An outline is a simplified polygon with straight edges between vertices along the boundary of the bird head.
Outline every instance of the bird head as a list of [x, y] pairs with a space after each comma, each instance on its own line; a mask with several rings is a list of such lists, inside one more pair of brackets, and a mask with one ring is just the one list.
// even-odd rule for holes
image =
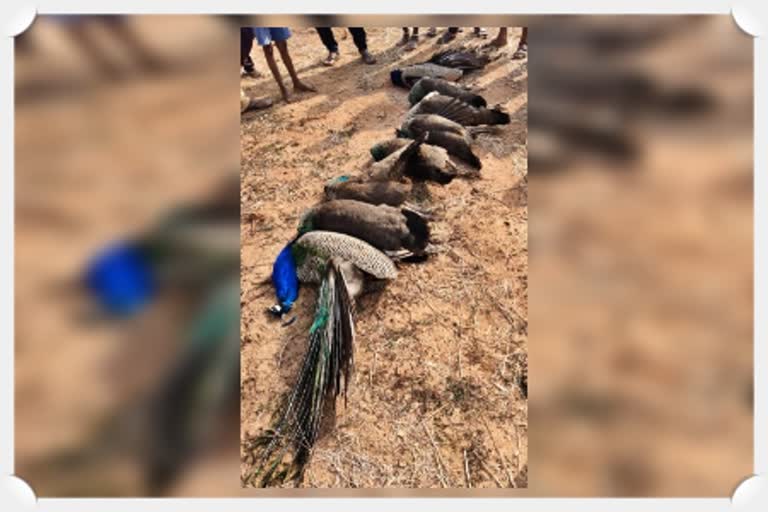
[[299, 286], [297, 272], [297, 262], [294, 249], [294, 243], [298, 238], [297, 236], [287, 244], [281, 251], [273, 264], [272, 279], [277, 300], [277, 304], [270, 307], [268, 311], [274, 315], [281, 317], [290, 310], [298, 296]]
[[298, 236], [311, 231], [314, 229], [313, 224], [313, 220], [312, 216], [313, 212], [313, 209], [310, 209], [303, 212], [299, 220], [298, 227]]
[[350, 181], [350, 177], [346, 175], [343, 175], [327, 181], [324, 187], [324, 192], [327, 199], [331, 200], [335, 198], [335, 190], [337, 186], [343, 183]]
[[396, 130], [395, 128], [395, 133], [396, 137], [401, 138], [409, 138], [409, 132], [405, 130], [397, 128]]
[[376, 144], [370, 148], [370, 152], [375, 161], [379, 161], [383, 159], [388, 156], [386, 149], [383, 144]]
[[122, 241], [113, 244], [100, 251], [87, 265], [83, 277], [85, 287], [105, 310], [117, 316], [128, 316], [137, 312], [155, 296], [157, 287], [156, 278], [151, 263], [150, 256], [140, 242], [132, 241]]
[[391, 80], [394, 85], [407, 88], [407, 84], [403, 81], [402, 70], [398, 69], [395, 69], [390, 72], [390, 76]]

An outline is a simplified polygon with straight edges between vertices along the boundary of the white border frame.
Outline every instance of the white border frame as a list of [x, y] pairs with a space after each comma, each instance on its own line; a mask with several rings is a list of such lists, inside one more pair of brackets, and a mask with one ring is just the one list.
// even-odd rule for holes
[[[394, 507], [420, 508], [426, 510], [457, 510], [477, 506], [488, 510], [545, 511], [560, 509], [589, 512], [697, 510], [703, 512], [768, 510], [768, 323], [760, 313], [768, 307], [768, 271], [761, 266], [768, 255], [768, 168], [768, 50], [768, 0], [737, 0], [736, 4], [721, 0], [648, 0], [633, 3], [604, 0], [579, 1], [577, 6], [567, 0], [552, 0], [533, 2], [471, 3], [466, 0], [423, 0], [417, 3], [404, 0], [369, 0], [364, 3], [339, 0], [325, 0], [321, 3], [299, 0], [266, 3], [242, 0], [190, 0], [170, 2], [147, 0], [114, 1], [107, 5], [97, 0], [40, 1], [35, 5], [25, 0], [0, 0], [0, 202], [2, 206], [0, 267], [2, 331], [0, 356], [0, 510], [22, 510], [95, 512], [116, 511], [198, 511], [216, 510], [226, 512], [279, 508], [284, 511], [356, 510], [365, 507], [368, 512], [389, 511]], [[14, 61], [12, 36], [26, 29], [36, 13], [214, 14], [243, 13], [278, 14], [318, 13], [377, 14], [389, 12], [400, 14], [633, 14], [732, 14], [741, 28], [755, 37], [754, 56], [754, 280], [754, 473], [761, 476], [748, 479], [738, 487], [732, 498], [657, 499], [565, 498], [340, 498], [92, 499], [35, 498], [33, 491], [22, 481], [12, 476], [14, 468], [14, 251]]]

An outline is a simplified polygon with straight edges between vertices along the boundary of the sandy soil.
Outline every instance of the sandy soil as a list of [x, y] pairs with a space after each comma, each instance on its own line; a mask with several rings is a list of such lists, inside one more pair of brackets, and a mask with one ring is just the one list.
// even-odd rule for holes
[[[437, 214], [432, 228], [441, 252], [424, 264], [402, 265], [398, 279], [379, 295], [364, 297], [359, 306], [356, 370], [347, 408], [338, 407], [335, 427], [322, 434], [302, 485], [316, 487], [511, 487], [527, 485], [527, 400], [516, 383], [527, 348], [527, 64], [508, 58], [516, 44], [515, 30], [506, 54], [467, 80], [493, 104], [502, 103], [514, 120], [498, 134], [481, 136], [476, 147], [483, 164], [480, 180], [459, 179], [447, 186], [429, 185], [426, 201]], [[319, 200], [325, 180], [365, 167], [371, 144], [391, 137], [408, 108], [407, 92], [389, 84], [389, 70], [401, 63], [424, 61], [437, 49], [434, 39], [424, 40], [416, 51], [407, 53], [394, 46], [401, 34], [399, 27], [369, 29], [369, 45], [380, 61], [372, 67], [361, 63], [350, 38], [336, 30], [343, 59], [332, 69], [318, 65], [325, 52], [314, 29], [298, 28], [288, 44], [301, 77], [318, 88], [318, 94], [301, 94], [290, 104], [280, 103], [268, 110], [244, 115], [241, 125], [242, 278], [242, 442], [266, 428], [282, 394], [292, 385], [304, 351], [316, 291], [305, 287], [296, 308], [299, 320], [285, 329], [265, 315], [264, 309], [273, 302], [272, 289], [258, 284], [269, 275], [275, 255], [295, 231], [299, 214]], [[241, 82], [250, 94], [270, 94], [278, 101], [277, 89], [257, 47], [252, 53], [263, 78]], [[474, 42], [466, 31], [458, 42]], [[252, 460], [243, 452], [243, 470]]]

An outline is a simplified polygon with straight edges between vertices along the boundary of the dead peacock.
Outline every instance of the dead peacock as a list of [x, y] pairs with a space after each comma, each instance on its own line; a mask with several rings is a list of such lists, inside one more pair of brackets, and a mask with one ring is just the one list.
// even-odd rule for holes
[[304, 213], [299, 223], [298, 232], [294, 240], [287, 244], [279, 254], [273, 266], [272, 279], [278, 302], [269, 308], [270, 312], [277, 316], [283, 316], [290, 311], [298, 296], [299, 278], [294, 270], [295, 249], [294, 245], [297, 239], [308, 233], [316, 231], [327, 231], [344, 234], [357, 239], [379, 250], [399, 259], [424, 256], [429, 242], [430, 230], [427, 220], [423, 214], [407, 207], [395, 207], [384, 204], [376, 205], [349, 199], [336, 199], [318, 204]]
[[411, 88], [408, 98], [411, 105], [415, 105], [431, 92], [437, 92], [443, 95], [456, 98], [474, 107], [487, 107], [487, 101], [481, 96], [472, 92], [472, 91], [448, 81], [437, 78], [425, 77], [417, 81]]
[[387, 256], [366, 242], [344, 234], [325, 231], [311, 231], [301, 235], [286, 246], [275, 263], [273, 277], [280, 301], [280, 289], [298, 287], [298, 283], [320, 283], [313, 321], [309, 330], [309, 344], [296, 383], [288, 394], [271, 428], [245, 446], [254, 462], [252, 469], [243, 475], [243, 483], [263, 487], [292, 480], [300, 480], [309, 461], [325, 412], [334, 407], [338, 395], [343, 394], [346, 403], [347, 391], [352, 370], [355, 336], [353, 313], [355, 300], [370, 283], [382, 283], [397, 277], [396, 267]]
[[447, 150], [449, 154], [456, 156], [479, 170], [482, 166], [480, 160], [471, 149], [471, 145], [476, 135], [490, 131], [490, 127], [465, 127], [460, 124], [435, 114], [419, 114], [408, 118], [396, 132], [397, 137], [411, 138], [420, 137], [428, 132], [430, 144], [442, 147]]
[[390, 72], [390, 79], [394, 85], [410, 89], [416, 82], [422, 78], [427, 77], [437, 78], [454, 82], [459, 80], [465, 74], [462, 70], [431, 63], [425, 63], [421, 64], [417, 64], [395, 69]]
[[468, 72], [484, 68], [490, 62], [491, 58], [481, 50], [477, 48], [464, 47], [450, 48], [436, 53], [430, 58], [428, 62], [441, 66], [458, 69]]
[[302, 218], [299, 229], [300, 234], [315, 230], [332, 231], [349, 235], [360, 239], [382, 251], [393, 254], [409, 253], [413, 255], [423, 255], [429, 242], [430, 232], [428, 222], [422, 214], [405, 207], [394, 207], [386, 205], [374, 205], [354, 200], [340, 199], [322, 203], [309, 210]]
[[423, 114], [435, 114], [451, 120], [463, 126], [497, 125], [510, 123], [510, 115], [497, 106], [493, 108], [475, 107], [457, 98], [440, 94], [439, 92], [433, 91], [424, 96], [406, 115], [406, 120], [416, 115]]
[[375, 205], [384, 204], [391, 206], [399, 206], [406, 202], [411, 193], [411, 185], [397, 181], [365, 181], [358, 177], [352, 177], [344, 175], [329, 181], [324, 188], [324, 195], [327, 200], [342, 199], [351, 199]]
[[[411, 141], [404, 139], [393, 139], [371, 147], [371, 154], [376, 162], [371, 167], [368, 179], [376, 181], [399, 181], [405, 176], [416, 182], [430, 181], [442, 184], [450, 183], [457, 174], [457, 167], [450, 159], [447, 151], [441, 147], [425, 143], [429, 141], [430, 135], [427, 131], [418, 135], [415, 141]], [[403, 164], [399, 166], [394, 166], [389, 163], [396, 160], [403, 160]], [[407, 157], [404, 161], [401, 156], [410, 151]]]

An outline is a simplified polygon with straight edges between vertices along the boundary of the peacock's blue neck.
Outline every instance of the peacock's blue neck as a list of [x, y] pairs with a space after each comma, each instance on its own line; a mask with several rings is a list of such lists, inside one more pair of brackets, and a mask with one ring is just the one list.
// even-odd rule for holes
[[106, 311], [119, 316], [128, 316], [137, 312], [155, 297], [157, 289], [156, 278], [150, 261], [147, 255], [138, 244], [130, 242], [117, 242], [102, 250], [87, 266], [84, 278], [86, 286]]
[[299, 285], [296, 262], [293, 252], [293, 240], [283, 248], [279, 254], [273, 265], [272, 280], [274, 286], [279, 308], [275, 311], [282, 314], [289, 311], [298, 297]]

